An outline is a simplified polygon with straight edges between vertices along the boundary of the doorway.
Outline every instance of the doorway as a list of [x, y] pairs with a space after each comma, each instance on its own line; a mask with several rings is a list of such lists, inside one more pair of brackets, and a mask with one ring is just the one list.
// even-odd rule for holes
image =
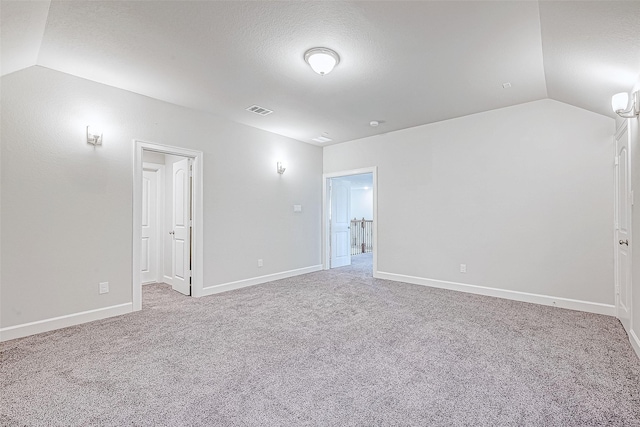
[[[176, 147], [167, 146], [139, 141], [135, 142], [133, 196], [132, 290], [133, 310], [142, 309], [142, 283], [149, 281], [169, 283], [174, 290], [186, 295], [201, 296], [203, 287], [202, 264], [203, 257], [202, 208], [202, 152]], [[154, 170], [158, 171], [163, 170], [163, 180], [153, 174]], [[155, 217], [155, 231], [153, 222]]]
[[355, 264], [360, 268], [366, 265], [373, 271], [373, 277], [376, 277], [377, 267], [377, 167], [372, 167], [354, 170], [323, 174], [323, 225], [322, 229], [323, 237], [323, 266], [325, 270]]
[[141, 264], [141, 281], [142, 285], [161, 282], [164, 270], [163, 250], [164, 226], [165, 174], [164, 155], [146, 151], [143, 155], [142, 209]]
[[[141, 256], [141, 284], [162, 283], [168, 284], [172, 289], [185, 295], [191, 295], [191, 260], [192, 248], [191, 241], [192, 205], [192, 161], [190, 157], [171, 155], [143, 149], [142, 221]], [[164, 170], [169, 172], [165, 177]]]

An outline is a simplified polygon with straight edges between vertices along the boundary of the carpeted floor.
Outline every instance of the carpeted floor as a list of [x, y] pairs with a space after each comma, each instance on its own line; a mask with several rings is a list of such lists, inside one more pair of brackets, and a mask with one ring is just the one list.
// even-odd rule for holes
[[354, 266], [301, 276], [198, 299], [180, 296], [165, 285], [144, 286], [143, 311], [0, 344], [0, 425], [7, 426], [169, 425], [174, 426], [490, 426], [640, 426], [640, 365], [618, 320], [610, 317], [372, 279], [369, 256], [354, 257]]

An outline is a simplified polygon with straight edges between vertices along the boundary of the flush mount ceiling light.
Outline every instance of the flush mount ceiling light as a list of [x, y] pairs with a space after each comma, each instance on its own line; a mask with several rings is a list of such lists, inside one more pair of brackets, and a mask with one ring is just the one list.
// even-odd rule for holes
[[323, 76], [331, 72], [336, 65], [340, 62], [340, 57], [336, 52], [330, 49], [322, 47], [318, 47], [310, 49], [305, 53], [304, 58], [305, 60], [315, 72]]
[[640, 111], [640, 91], [635, 91], [637, 92], [632, 93], [632, 100], [630, 108], [627, 111], [627, 107], [629, 103], [629, 97], [628, 93], [622, 92], [617, 94], [612, 97], [612, 107], [613, 111], [621, 117], [626, 118], [633, 118], [639, 115]]

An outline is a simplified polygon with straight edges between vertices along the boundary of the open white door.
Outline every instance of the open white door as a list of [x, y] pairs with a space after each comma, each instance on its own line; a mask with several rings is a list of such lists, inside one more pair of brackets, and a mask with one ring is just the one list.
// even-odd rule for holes
[[339, 179], [331, 179], [331, 217], [330, 221], [331, 239], [331, 249], [330, 268], [333, 268], [351, 265], [350, 230], [351, 214], [350, 203], [351, 199], [350, 188], [350, 184], [348, 181]]
[[616, 303], [617, 315], [627, 332], [630, 330], [631, 282], [631, 206], [629, 136], [628, 126], [624, 125], [616, 136], [616, 237]]
[[172, 220], [172, 229], [169, 233], [172, 237], [172, 253], [173, 281], [172, 285], [173, 289], [183, 294], [187, 295], [191, 295], [190, 244], [190, 181], [189, 177], [190, 159], [184, 159], [173, 164], [173, 197]]
[[141, 251], [141, 284], [158, 282], [158, 237], [157, 204], [158, 170], [143, 170], [142, 197], [142, 228]]

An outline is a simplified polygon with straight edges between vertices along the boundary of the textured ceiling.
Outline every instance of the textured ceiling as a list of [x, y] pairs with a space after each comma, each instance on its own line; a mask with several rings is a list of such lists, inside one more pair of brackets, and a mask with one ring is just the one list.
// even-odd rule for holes
[[49, 10], [49, 1], [15, 1], [9, 2], [1, 1], [0, 6], [0, 32], [1, 72], [4, 75], [35, 65], [37, 61]]
[[[36, 64], [180, 105], [211, 112], [229, 119], [306, 142], [326, 132], [336, 143], [549, 97], [609, 116], [612, 93], [630, 89], [640, 75], [640, 1], [611, 2], [424, 1], [322, 2], [58, 1], [47, 2], [1, 2], [2, 75]], [[332, 48], [340, 54], [341, 62], [331, 74], [322, 77], [312, 72], [302, 58], [306, 49], [319, 46]], [[244, 110], [255, 103], [275, 111], [264, 118]], [[371, 119], [382, 122], [376, 129], [369, 126]]]
[[540, 9], [545, 73], [549, 97], [554, 99], [605, 115], [614, 116], [611, 110], [611, 96], [616, 93], [631, 90], [640, 75], [640, 1], [634, 0], [619, 2], [540, 2]]

